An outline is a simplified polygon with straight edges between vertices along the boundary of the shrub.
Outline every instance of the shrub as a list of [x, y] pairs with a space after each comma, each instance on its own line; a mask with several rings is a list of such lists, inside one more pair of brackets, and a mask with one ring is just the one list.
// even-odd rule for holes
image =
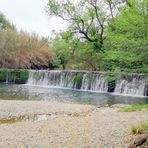
[[29, 71], [25, 70], [12, 70], [4, 69], [0, 69], [0, 82], [5, 82], [14, 83], [21, 84], [25, 84], [28, 79], [29, 73]]
[[137, 125], [133, 126], [131, 130], [132, 134], [141, 134], [148, 133], [148, 121], [144, 121], [146, 122], [143, 122]]
[[1, 30], [0, 33], [0, 66], [1, 68], [16, 69], [27, 69], [31, 68], [36, 69], [42, 69], [47, 68], [49, 67], [49, 63], [52, 59], [53, 57], [53, 53], [50, 48], [49, 50], [48, 40], [45, 38], [41, 38], [38, 36], [34, 34], [29, 34], [22, 31], [18, 32], [15, 30], [11, 30], [5, 31]]

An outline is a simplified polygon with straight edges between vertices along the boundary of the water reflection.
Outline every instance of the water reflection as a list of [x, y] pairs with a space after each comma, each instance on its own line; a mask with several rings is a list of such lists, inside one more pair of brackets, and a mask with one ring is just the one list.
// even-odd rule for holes
[[23, 85], [16, 85], [4, 84], [0, 84], [0, 99], [5, 100], [45, 100], [62, 102], [77, 103], [83, 104], [102, 105], [106, 104], [110, 105], [115, 104], [137, 104], [148, 103], [148, 98], [133, 97], [121, 96], [114, 95], [107, 93], [97, 93], [93, 92], [79, 91], [67, 89], [63, 89], [47, 87], [42, 87]]

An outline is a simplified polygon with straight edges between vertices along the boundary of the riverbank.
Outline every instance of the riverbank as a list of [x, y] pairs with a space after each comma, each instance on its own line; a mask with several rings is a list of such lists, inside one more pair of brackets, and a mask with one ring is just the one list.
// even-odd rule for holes
[[47, 148], [60, 147], [77, 148], [84, 148], [89, 147], [93, 148], [97, 147], [102, 148], [108, 148], [112, 147], [117, 148], [123, 148], [127, 146], [129, 142], [131, 136], [130, 130], [133, 125], [140, 122], [144, 120], [148, 120], [148, 111], [126, 112], [118, 112], [121, 106], [116, 105], [112, 107], [102, 107], [98, 108], [94, 106], [88, 105], [71, 104], [63, 103], [52, 102], [40, 101], [5, 101], [1, 100], [0, 103], [0, 118], [6, 118], [14, 116], [31, 115], [35, 114], [44, 115], [52, 115], [55, 117], [48, 120], [41, 119], [43, 120], [28, 121], [18, 122], [10, 124], [0, 124], [0, 147], [26, 147], [30, 148], [34, 147]]

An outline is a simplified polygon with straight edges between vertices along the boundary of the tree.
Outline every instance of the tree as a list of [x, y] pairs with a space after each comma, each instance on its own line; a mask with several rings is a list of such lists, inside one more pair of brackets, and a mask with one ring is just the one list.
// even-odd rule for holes
[[68, 31], [66, 31], [57, 35], [56, 37], [53, 41], [53, 47], [55, 52], [57, 56], [57, 58], [54, 63], [59, 64], [57, 65], [62, 65], [63, 69], [67, 68], [74, 69], [83, 69], [96, 70], [99, 64], [100, 63], [98, 63], [101, 57], [100, 53], [96, 53], [94, 50], [94, 48], [93, 44], [86, 40], [87, 41], [80, 41], [79, 38], [72, 33]]
[[69, 31], [76, 34], [81, 40], [86, 40], [94, 45], [96, 52], [103, 52], [104, 50], [103, 43], [105, 39], [105, 27], [106, 27], [109, 20], [114, 18], [118, 13], [118, 8], [122, 6], [121, 4], [122, 0], [95, 0], [78, 0], [76, 4], [70, 0], [49, 0], [48, 2], [47, 11], [49, 15], [53, 15], [61, 18], [64, 20], [68, 21], [69, 25]]
[[[48, 7], [48, 14], [57, 16], [69, 22], [69, 27], [66, 34], [71, 34], [65, 38], [61, 34], [56, 38], [57, 42], [55, 42], [54, 47], [56, 48], [56, 52], [65, 60], [65, 65], [72, 67], [77, 68], [78, 64], [83, 69], [87, 69], [109, 71], [122, 71], [143, 72], [147, 71], [148, 67], [148, 26], [148, 4], [146, 0], [94, 0], [80, 0], [74, 3], [70, 0], [59, 1], [55, 0], [49, 0]], [[71, 60], [76, 61], [71, 63]], [[77, 65], [73, 67], [72, 64]]]
[[77, 3], [73, 2], [70, 0], [58, 1], [60, 0], [49, 0], [48, 3], [47, 9], [47, 13], [51, 16], [56, 16], [61, 18], [69, 23], [69, 26], [66, 32], [63, 32], [57, 36], [53, 42], [54, 48], [58, 58], [63, 64], [63, 68], [67, 67], [68, 68], [86, 69], [97, 70], [102, 70], [101, 61], [105, 50], [104, 46], [104, 42], [106, 38], [106, 36], [105, 31], [109, 21], [113, 19], [118, 15], [119, 15], [119, 10], [126, 3], [122, 0], [78, 0]]
[[148, 66], [148, 2], [145, 0], [137, 1], [139, 0], [129, 0], [128, 2], [128, 6], [126, 7], [122, 10], [120, 15], [111, 22], [108, 28], [107, 39], [105, 45], [106, 51], [104, 59], [104, 64], [105, 70], [117, 69], [121, 69], [123, 71], [147, 72]]
[[0, 12], [0, 30], [7, 29], [13, 28], [12, 27], [12, 26], [10, 22], [9, 23], [9, 19], [8, 21], [5, 16]]

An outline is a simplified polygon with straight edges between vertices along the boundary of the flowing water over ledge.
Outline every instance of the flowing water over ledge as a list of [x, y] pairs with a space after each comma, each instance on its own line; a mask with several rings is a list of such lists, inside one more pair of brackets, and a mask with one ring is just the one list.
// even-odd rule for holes
[[50, 101], [65, 102], [70, 103], [89, 104], [93, 105], [102, 106], [108, 104], [108, 105], [117, 104], [135, 104], [148, 103], [148, 97], [133, 97], [127, 96], [113, 95], [109, 93], [104, 93], [92, 92], [76, 90], [67, 89], [55, 88], [47, 86], [48, 87], [34, 86], [24, 85], [4, 84], [0, 84], [0, 99], [3, 100], [43, 100]]
[[109, 92], [119, 95], [134, 96], [148, 96], [148, 76], [145, 72], [145, 74], [133, 73], [114, 73], [108, 72], [90, 71], [68, 70], [3, 70], [1, 71], [0, 72], [0, 82], [15, 84], [25, 84], [37, 86], [48, 87], [53, 87], [67, 89], [71, 89], [83, 91], [100, 92], [108, 93]]
[[46, 70], [30, 70], [29, 73], [29, 77], [27, 83], [29, 85], [48, 86], [64, 88], [75, 89], [86, 91], [105, 92], [105, 93], [109, 92], [113, 92], [115, 94], [127, 95], [132, 96], [147, 96], [148, 94], [148, 78], [146, 75], [142, 74], [118, 74], [115, 78], [114, 76], [114, 80], [111, 80], [109, 74], [105, 72], [91, 71], [81, 71], [63, 70], [65, 71], [57, 70], [50, 71]]

